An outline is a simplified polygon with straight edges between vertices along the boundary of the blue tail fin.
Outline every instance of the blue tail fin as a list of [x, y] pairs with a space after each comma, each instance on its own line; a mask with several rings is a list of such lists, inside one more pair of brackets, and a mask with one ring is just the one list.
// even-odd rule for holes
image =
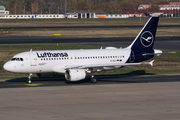
[[158, 24], [159, 18], [160, 17], [151, 17], [140, 32], [132, 43], [128, 48], [131, 48], [133, 50], [138, 50], [142, 49], [141, 50], [143, 49], [148, 50], [152, 50], [154, 45], [155, 37]]

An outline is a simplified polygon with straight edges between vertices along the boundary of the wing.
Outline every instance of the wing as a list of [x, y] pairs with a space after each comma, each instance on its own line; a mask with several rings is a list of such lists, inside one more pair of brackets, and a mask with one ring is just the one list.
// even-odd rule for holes
[[[142, 63], [144, 62], [140, 63], [121, 63], [107, 64], [94, 64], [80, 65], [67, 65], [63, 67], [64, 72], [65, 71], [69, 69], [94, 69], [106, 67], [110, 67], [119, 68], [125, 66], [139, 65], [142, 64], [148, 64], [152, 65], [153, 63], [153, 61], [149, 62], [146, 62]], [[62, 73], [62, 70], [59, 68], [63, 66], [61, 65], [57, 65], [53, 67], [52, 70], [54, 72], [58, 73]]]

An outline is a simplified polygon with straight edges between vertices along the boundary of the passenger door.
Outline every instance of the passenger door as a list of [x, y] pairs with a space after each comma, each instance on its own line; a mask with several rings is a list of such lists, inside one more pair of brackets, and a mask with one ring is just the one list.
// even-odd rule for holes
[[37, 66], [37, 59], [35, 55], [36, 54], [31, 53], [30, 56], [30, 66]]

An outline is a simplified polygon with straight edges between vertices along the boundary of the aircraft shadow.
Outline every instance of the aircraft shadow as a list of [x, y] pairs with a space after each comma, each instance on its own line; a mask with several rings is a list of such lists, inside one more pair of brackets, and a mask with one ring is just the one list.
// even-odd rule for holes
[[[141, 83], [158, 82], [176, 82], [180, 81], [179, 76], [180, 75], [174, 76], [176, 75], [170, 76], [160, 75], [156, 75], [152, 73], [153, 74], [146, 74], [144, 70], [138, 70], [126, 74], [122, 74], [104, 75], [95, 75], [96, 79], [97, 79], [97, 83], [95, 84], [115, 84], [132, 83]], [[69, 85], [81, 84], [88, 85], [90, 84], [89, 79], [90, 76], [87, 76], [86, 79], [79, 81], [74, 82], [70, 82], [66, 81], [64, 75], [60, 74], [57, 74], [52, 77], [46, 78], [40, 78], [36, 77], [32, 78], [32, 82], [35, 83], [41, 82], [43, 83], [47, 83], [47, 85], [51, 83], [56, 83], [53, 85], [62, 85], [60, 84]], [[28, 78], [16, 78], [18, 79], [14, 79], [6, 80], [5, 82], [21, 83], [25, 83], [27, 79]], [[94, 84], [90, 83], [93, 85], [96, 85]]]
[[[157, 82], [173, 82], [180, 81], [180, 79], [178, 79], [174, 78], [174, 80], [170, 75], [169, 77], [161, 75], [156, 76], [156, 75], [152, 73], [153, 74], [146, 74], [144, 70], [138, 70], [126, 74], [122, 74], [104, 75], [95, 75], [98, 84], [102, 84], [125, 83], [140, 83]], [[59, 83], [60, 84], [64, 83], [69, 84], [89, 84], [89, 77], [91, 76], [87, 76], [86, 79], [80, 81], [72, 82], [67, 82], [65, 79], [64, 75], [58, 74], [57, 74], [52, 77], [46, 78], [40, 78], [36, 77], [32, 78], [33, 83], [41, 82], [44, 83], [53, 83], [53, 82], [57, 84]], [[13, 79], [7, 80], [4, 82], [26, 83], [27, 78], [16, 78], [18, 79]], [[177, 78], [179, 77], [178, 75]], [[176, 77], [175, 75], [174, 77]]]
[[[123, 78], [135, 76], [146, 75], [154, 75], [152, 74], [146, 74], [144, 70], [136, 70], [138, 71], [134, 71], [126, 74], [120, 74], [104, 75], [95, 75], [95, 77], [99, 80], [103, 80], [113, 78], [111, 79], [116, 78]], [[66, 82], [65, 76], [62, 74], [56, 74], [51, 77], [42, 78], [36, 77], [32, 77], [32, 81], [36, 81], [40, 82], [45, 81], [63, 81], [67, 83], [84, 83], [89, 81], [89, 77], [91, 76], [87, 76], [85, 79], [85, 80], [78, 81], [74, 82]], [[24, 82], [29, 78], [24, 77], [22, 78], [18, 78], [6, 80], [5, 82]], [[111, 81], [113, 80], [108, 80]]]

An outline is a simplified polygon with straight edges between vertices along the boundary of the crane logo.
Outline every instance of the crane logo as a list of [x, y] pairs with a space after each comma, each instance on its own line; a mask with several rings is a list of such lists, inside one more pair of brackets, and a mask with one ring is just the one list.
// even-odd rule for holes
[[146, 31], [142, 33], [140, 38], [141, 44], [145, 47], [150, 47], [152, 44], [154, 40], [153, 35], [150, 31]]

